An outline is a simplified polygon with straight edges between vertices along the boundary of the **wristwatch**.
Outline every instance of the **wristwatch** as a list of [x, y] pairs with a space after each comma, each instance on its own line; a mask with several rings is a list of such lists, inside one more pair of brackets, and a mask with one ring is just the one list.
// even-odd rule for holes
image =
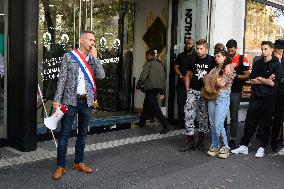
[[180, 73], [179, 78], [182, 79], [183, 75], [181, 74]]

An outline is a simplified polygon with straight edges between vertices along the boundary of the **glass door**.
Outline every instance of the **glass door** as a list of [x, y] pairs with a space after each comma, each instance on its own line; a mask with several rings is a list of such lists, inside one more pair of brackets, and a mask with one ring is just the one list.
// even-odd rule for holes
[[6, 95], [5, 91], [6, 87], [5, 83], [6, 81], [6, 69], [5, 69], [7, 61], [7, 42], [6, 44], [7, 38], [7, 31], [8, 11], [8, 1], [6, 0], [0, 0], [0, 139], [2, 138], [6, 138], [7, 134], [6, 119], [5, 121], [6, 115], [5, 117], [6, 111], [5, 104], [6, 100], [4, 99], [6, 99], [5, 95]]
[[[117, 0], [72, 0], [68, 1], [56, 0], [40, 0], [39, 9], [39, 22], [38, 69], [38, 79], [40, 88], [42, 92], [47, 109], [47, 113], [50, 114], [52, 110], [52, 102], [56, 88], [60, 65], [63, 54], [74, 48], [78, 48], [79, 36], [84, 31], [94, 31], [96, 39], [96, 46], [98, 49], [99, 55], [106, 73], [106, 78], [102, 80], [97, 80], [97, 96], [100, 110], [115, 111], [129, 108], [130, 104], [130, 95], [129, 90], [131, 78], [132, 53], [133, 39], [134, 13], [134, 3]], [[38, 98], [38, 133], [47, 133], [43, 125], [43, 118], [45, 115], [40, 98]]]

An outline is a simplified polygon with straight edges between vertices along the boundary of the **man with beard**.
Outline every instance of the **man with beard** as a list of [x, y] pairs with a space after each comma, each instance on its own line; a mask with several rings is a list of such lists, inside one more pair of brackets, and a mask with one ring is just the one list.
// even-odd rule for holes
[[193, 63], [194, 57], [196, 54], [194, 50], [194, 43], [193, 39], [187, 39], [185, 42], [185, 47], [183, 52], [178, 55], [176, 60], [174, 64], [175, 74], [176, 74], [178, 78], [177, 85], [177, 94], [178, 114], [178, 123], [177, 128], [183, 128], [185, 127], [184, 114], [184, 107], [186, 100], [186, 93], [185, 84], [184, 82], [187, 71], [188, 66]]
[[189, 65], [185, 79], [185, 86], [187, 93], [187, 98], [186, 103], [184, 108], [185, 116], [185, 124], [186, 130], [187, 144], [183, 147], [177, 150], [183, 152], [193, 150], [195, 150], [194, 137], [195, 129], [194, 125], [194, 121], [196, 117], [197, 110], [198, 108], [199, 118], [200, 118], [198, 132], [199, 136], [197, 144], [197, 149], [203, 151], [205, 150], [203, 143], [204, 138], [208, 131], [208, 110], [206, 101], [200, 96], [200, 92], [203, 85], [203, 78], [209, 71], [215, 67], [214, 61], [213, 57], [207, 54], [208, 52], [207, 42], [204, 38], [196, 42], [196, 55], [197, 55], [194, 59], [194, 63]]
[[249, 63], [247, 58], [237, 53], [237, 44], [236, 40], [232, 39], [230, 39], [226, 44], [227, 50], [229, 53], [231, 57], [231, 62], [236, 65], [235, 66], [236, 76], [233, 81], [232, 88], [231, 86], [230, 103], [230, 132], [229, 137], [230, 135], [229, 145], [231, 149], [235, 149], [237, 146], [236, 141], [237, 137], [238, 123], [238, 112], [240, 104], [240, 102], [242, 98], [243, 84], [244, 86], [246, 80], [248, 80], [249, 76]]

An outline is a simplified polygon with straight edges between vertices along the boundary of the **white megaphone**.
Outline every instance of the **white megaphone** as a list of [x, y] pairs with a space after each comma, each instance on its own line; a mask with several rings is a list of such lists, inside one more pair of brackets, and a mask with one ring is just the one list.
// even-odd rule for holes
[[57, 123], [60, 121], [64, 114], [65, 113], [68, 111], [67, 106], [63, 105], [56, 109], [56, 110], [53, 114], [52, 116], [44, 118], [44, 125], [49, 129], [53, 131], [54, 130], [57, 128]]

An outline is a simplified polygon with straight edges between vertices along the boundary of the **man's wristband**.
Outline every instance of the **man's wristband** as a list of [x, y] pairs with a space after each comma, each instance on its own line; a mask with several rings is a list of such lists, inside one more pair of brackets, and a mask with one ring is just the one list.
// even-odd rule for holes
[[183, 75], [181, 74], [180, 73], [179, 78], [182, 79]]

